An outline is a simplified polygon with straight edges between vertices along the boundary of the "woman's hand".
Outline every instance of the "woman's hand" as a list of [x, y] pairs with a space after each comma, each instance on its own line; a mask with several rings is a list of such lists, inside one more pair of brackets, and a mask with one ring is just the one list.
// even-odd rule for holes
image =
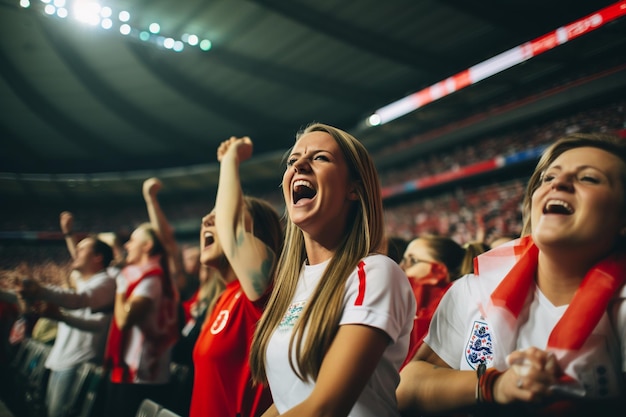
[[497, 403], [506, 404], [516, 401], [535, 403], [543, 403], [553, 395], [551, 388], [557, 381], [561, 371], [554, 354], [532, 347], [527, 349], [513, 352], [507, 358], [507, 362], [511, 367], [496, 380], [493, 388], [494, 398]]
[[162, 182], [156, 177], [152, 177], [144, 181], [143, 186], [143, 192], [144, 198], [149, 199], [147, 198], [153, 197], [161, 190], [162, 186]]
[[233, 136], [227, 140], [223, 141], [218, 148], [217, 153], [217, 158], [220, 163], [224, 157], [231, 148], [235, 152], [239, 163], [249, 159], [252, 155], [253, 149], [253, 144], [250, 138], [246, 136], [241, 138], [238, 138]]
[[73, 231], [73, 214], [68, 211], [64, 211], [60, 213], [60, 226], [61, 230], [64, 235], [68, 235], [72, 233]]

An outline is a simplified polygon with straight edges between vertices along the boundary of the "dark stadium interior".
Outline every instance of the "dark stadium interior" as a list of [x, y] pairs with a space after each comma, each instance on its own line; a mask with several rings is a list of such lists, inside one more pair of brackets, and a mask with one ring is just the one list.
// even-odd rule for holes
[[[499, 2], [427, 1], [352, 2], [322, 1], [178, 1], [175, 7], [167, 1], [108, 1], [113, 10], [130, 10], [134, 27], [142, 28], [159, 21], [161, 35], [180, 38], [186, 32], [213, 40], [209, 51], [188, 45], [181, 53], [120, 33], [117, 26], [108, 31], [46, 14], [40, 1], [24, 9], [18, 1], [0, 0], [0, 142], [0, 197], [3, 239], [16, 243], [12, 232], [39, 231], [58, 232], [58, 212], [69, 209], [76, 213], [78, 231], [113, 230], [124, 233], [146, 218], [140, 183], [154, 175], [165, 183], [160, 198], [180, 237], [195, 240], [200, 216], [212, 207], [217, 179], [216, 146], [228, 136], [250, 135], [255, 142], [255, 156], [241, 167], [245, 192], [266, 197], [281, 207], [277, 186], [281, 175], [281, 159], [299, 129], [314, 120], [342, 127], [361, 139], [374, 156], [386, 194], [385, 203], [391, 219], [423, 198], [527, 177], [536, 160], [531, 158], [477, 175], [460, 176], [423, 188], [395, 193], [405, 183], [546, 143], [571, 128], [616, 130], [624, 128], [623, 99], [626, 88], [626, 18], [619, 18], [593, 31], [380, 126], [367, 126], [366, 120], [376, 109], [452, 76], [472, 66], [586, 16], [613, 2], [517, 2], [504, 8]], [[400, 228], [407, 235], [419, 231], [407, 213]], [[607, 113], [591, 124], [576, 122], [591, 112]], [[390, 222], [390, 233], [400, 233]]]
[[[201, 193], [212, 194], [216, 181], [215, 148], [220, 141], [232, 135], [250, 135], [255, 141], [255, 159], [244, 167], [245, 184], [275, 185], [280, 173], [280, 156], [290, 145], [297, 130], [313, 120], [335, 125], [355, 133], [375, 155], [381, 172], [419, 156], [497, 132], [512, 130], [623, 96], [625, 79], [626, 30], [623, 18], [435, 102], [380, 127], [366, 127], [364, 121], [376, 109], [444, 79], [500, 53], [538, 37], [612, 3], [608, 1], [513, 2], [505, 7], [497, 1], [362, 1], [356, 2], [251, 0], [221, 1], [184, 0], [173, 3], [166, 1], [108, 1], [115, 10], [128, 9], [137, 28], [156, 20], [164, 36], [181, 37], [183, 33], [197, 33], [212, 40], [212, 48], [205, 53], [197, 47], [175, 52], [112, 30], [107, 31], [45, 14], [38, 0], [25, 10], [16, 0], [0, 1], [0, 49], [1, 116], [0, 193], [5, 205], [25, 201], [57, 202], [137, 198], [141, 181], [152, 174], [162, 177], [165, 184], [164, 195], [191, 196]], [[426, 138], [400, 155], [384, 151], [416, 135]], [[569, 86], [542, 97], [541, 92], [570, 82]], [[573, 81], [593, 75], [597, 77], [577, 84]]]

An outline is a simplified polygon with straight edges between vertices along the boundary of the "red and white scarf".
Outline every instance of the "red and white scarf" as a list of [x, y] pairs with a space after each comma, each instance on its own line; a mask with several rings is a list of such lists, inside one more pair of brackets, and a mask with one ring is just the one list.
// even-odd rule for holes
[[[483, 298], [488, 300], [487, 305], [479, 306], [482, 315], [487, 319], [497, 341], [494, 345], [494, 366], [502, 370], [507, 368], [506, 356], [515, 349], [516, 337], [519, 327], [524, 320], [517, 320], [526, 314], [534, 293], [539, 250], [533, 242], [530, 235], [482, 254], [475, 259], [475, 271], [483, 291], [491, 295]], [[565, 373], [562, 379], [564, 384], [569, 385], [575, 380], [576, 376], [568, 371], [570, 363], [577, 358], [577, 352], [583, 345], [607, 310], [610, 301], [624, 285], [626, 281], [626, 257], [622, 254], [613, 254], [594, 265], [587, 273], [563, 315], [551, 332], [545, 349], [554, 353], [561, 368]]]

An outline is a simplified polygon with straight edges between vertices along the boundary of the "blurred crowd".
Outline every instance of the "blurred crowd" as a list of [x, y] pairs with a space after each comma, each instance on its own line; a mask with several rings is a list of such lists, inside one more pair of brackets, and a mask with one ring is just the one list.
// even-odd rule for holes
[[[253, 330], [258, 320], [265, 325], [264, 302], [275, 303], [286, 308], [288, 300], [278, 300], [285, 294], [271, 295], [272, 281], [260, 279], [256, 268], [271, 278], [283, 237], [272, 242], [271, 235], [282, 232], [278, 214], [284, 211], [298, 220], [298, 200], [290, 206], [285, 204], [280, 193], [270, 192], [257, 196], [259, 200], [244, 195], [236, 182], [221, 184], [215, 201], [159, 202], [156, 196], [162, 185], [158, 179], [148, 179], [144, 184], [143, 194], [146, 205], [121, 207], [103, 214], [102, 210], [92, 207], [82, 207], [72, 213], [61, 214], [61, 227], [59, 231], [58, 212], [53, 216], [42, 216], [40, 207], [6, 215], [0, 225], [0, 231], [61, 232], [62, 239], [22, 240], [13, 238], [0, 240], [0, 294], [5, 305], [16, 304], [19, 308], [4, 314], [2, 355], [0, 366], [7, 367], [10, 355], [23, 340], [32, 338], [51, 345], [55, 344], [55, 326], [49, 327], [46, 318], [68, 324], [58, 329], [71, 335], [74, 327], [84, 329], [75, 320], [107, 313], [113, 324], [108, 334], [109, 342], [116, 337], [130, 337], [125, 331], [143, 320], [136, 317], [149, 311], [145, 299], [153, 299], [160, 306], [169, 306], [177, 318], [177, 334], [167, 344], [167, 349], [172, 349], [173, 364], [184, 367], [189, 374], [182, 383], [185, 387], [183, 405], [168, 403], [182, 414], [190, 412], [199, 415], [211, 407], [197, 392], [191, 402], [194, 360], [211, 357], [212, 352], [194, 350], [197, 337], [209, 344], [213, 339], [230, 313], [239, 314], [238, 319], [252, 323], [242, 334], [246, 340], [255, 338], [255, 347], [266, 350], [268, 341]], [[387, 253], [406, 275], [391, 267], [400, 276], [421, 281], [391, 289], [401, 296], [413, 289], [418, 305], [411, 299], [403, 307], [416, 323], [403, 323], [410, 331], [403, 333], [403, 348], [409, 348], [410, 356], [399, 358], [404, 367], [419, 352], [438, 304], [453, 282], [462, 277], [475, 274], [476, 257], [497, 247], [503, 242], [514, 240], [519, 247], [532, 248], [532, 242], [519, 238], [529, 231], [523, 217], [528, 215], [527, 183], [535, 181], [537, 188], [549, 188], [530, 167], [526, 174], [501, 174], [497, 170], [477, 182], [464, 182], [430, 190], [418, 190], [414, 194], [386, 201], [372, 201], [384, 208], [379, 241], [387, 244]], [[415, 159], [410, 165], [386, 170], [380, 173], [383, 188], [457, 169], [466, 165], [539, 147], [547, 147], [563, 136], [583, 132], [612, 133], [623, 137], [626, 130], [625, 100], [618, 101], [518, 130], [480, 138], [445, 151], [434, 151]], [[157, 383], [163, 394], [171, 387], [169, 355], [167, 359], [157, 358], [161, 368], [154, 379], [137, 377], [143, 370], [141, 362], [133, 369], [118, 368], [120, 374], [111, 379], [110, 406], [130, 401], [135, 411], [142, 398], [153, 398], [158, 392], [128, 391], [126, 384], [149, 385]], [[324, 259], [325, 238], [335, 227], [331, 218], [323, 234], [316, 227], [304, 233], [308, 246], [295, 237], [300, 231], [293, 224], [291, 241], [304, 245], [302, 249], [293, 249], [292, 259], [281, 259], [285, 277], [299, 267], [295, 262], [302, 261], [307, 267], [313, 253], [323, 260], [335, 259], [335, 254]], [[250, 138], [233, 138], [223, 143], [217, 158], [223, 158], [221, 176], [231, 180], [239, 162], [252, 156]], [[94, 292], [92, 276], [111, 274], [107, 278], [114, 278], [106, 312], [82, 299], [76, 301], [63, 291], [87, 288], [86, 293]], [[99, 239], [89, 234], [94, 231], [114, 232], [119, 239], [117, 249], [122, 255], [109, 253], [105, 256], [92, 247], [99, 245]], [[286, 170], [296, 176], [315, 170], [309, 166], [320, 162], [315, 158], [306, 159], [302, 153], [294, 152]], [[293, 190], [284, 194], [304, 201], [316, 198], [313, 182], [299, 178], [292, 183]], [[53, 311], [39, 311], [12, 298], [17, 294], [58, 304]], [[358, 335], [388, 355], [389, 338], [379, 338], [380, 333]], [[330, 140], [319, 133], [333, 133], [346, 140], [342, 133], [327, 132], [318, 126], [319, 131], [307, 132], [307, 140], [329, 146]], [[26, 312], [31, 312], [29, 327], [16, 340], [13, 322], [26, 316]], [[347, 282], [361, 292], [364, 267], [359, 263], [357, 274], [343, 271], [350, 276]], [[198, 226], [185, 231], [185, 236], [175, 235], [176, 224], [188, 223], [195, 218]], [[370, 188], [358, 196], [352, 189], [346, 201], [354, 201], [369, 192], [378, 197], [380, 191], [373, 183]], [[414, 146], [421, 138], [411, 138], [392, 146], [394, 152]], [[486, 401], [494, 402], [495, 382], [486, 380]], [[119, 260], [115, 273], [108, 271], [102, 256]], [[559, 210], [574, 214], [573, 203], [558, 199]], [[119, 352], [109, 353], [108, 359], [114, 372], [120, 360]], [[131, 342], [145, 350], [147, 335], [138, 335]], [[250, 377], [247, 363], [242, 362], [240, 372], [248, 378], [258, 378], [265, 370]], [[78, 310], [74, 318], [67, 319], [58, 307]], [[149, 316], [154, 328], [161, 329], [163, 317]], [[508, 377], [513, 391], [515, 383], [520, 390], [525, 379]], [[213, 324], [210, 331], [202, 327], [205, 314], [209, 314]], [[479, 370], [476, 400], [482, 399], [479, 388], [485, 379]], [[218, 365], [198, 368], [208, 374], [221, 367], [218, 360]], [[225, 228], [215, 217], [229, 213]], [[264, 234], [261, 226], [269, 219], [273, 227]], [[215, 242], [229, 249], [213, 249], [215, 253], [207, 254]], [[28, 290], [24, 284], [24, 279], [38, 282]], [[378, 267], [388, 260], [367, 259]], [[376, 248], [361, 248], [369, 258]], [[50, 291], [45, 299], [40, 288], [58, 288]], [[442, 361], [432, 351], [427, 359]], [[342, 208], [341, 215], [348, 219], [350, 210]], [[554, 153], [554, 160], [572, 150]], [[411, 365], [410, 372], [428, 372]], [[120, 340], [113, 344], [114, 350], [125, 344]], [[301, 220], [304, 226], [296, 225], [304, 230], [309, 227], [307, 221]], [[256, 389], [246, 385], [246, 396]], [[410, 398], [419, 397], [409, 386]], [[274, 322], [277, 327], [281, 317], [270, 317]], [[125, 251], [127, 264], [122, 268], [122, 258]], [[249, 222], [255, 223], [254, 234], [249, 229]], [[435, 347], [438, 342], [432, 335], [429, 340]], [[259, 219], [250, 220], [240, 210]], [[220, 283], [209, 287], [203, 286], [210, 281]], [[582, 153], [575, 155], [582, 160], [589, 156]], [[63, 216], [69, 216], [71, 223], [64, 223]], [[312, 373], [320, 371], [319, 364], [314, 366]], [[260, 398], [268, 393], [259, 391], [256, 395]], [[561, 261], [565, 254], [553, 255]], [[324, 161], [320, 170], [329, 169]], [[154, 347], [148, 354], [156, 356]], [[119, 415], [115, 408], [111, 408], [111, 413]], [[243, 313], [234, 307], [248, 309]], [[368, 213], [375, 217], [377, 209]], [[184, 263], [190, 255], [189, 267]], [[158, 335], [160, 341], [168, 335]], [[143, 285], [149, 277], [151, 284]], [[78, 269], [80, 277], [73, 277]], [[184, 342], [191, 333], [191, 341]], [[258, 408], [269, 406], [264, 402]], [[41, 328], [34, 328], [37, 321]], [[315, 345], [312, 349], [324, 349]], [[168, 213], [167, 222], [163, 213]]]

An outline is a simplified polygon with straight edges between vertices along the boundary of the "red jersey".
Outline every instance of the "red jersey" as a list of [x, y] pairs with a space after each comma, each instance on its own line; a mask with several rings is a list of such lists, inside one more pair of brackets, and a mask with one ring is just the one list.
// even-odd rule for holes
[[262, 314], [267, 298], [266, 296], [252, 303], [243, 292], [238, 280], [227, 285], [210, 315], [205, 322], [193, 350], [194, 380], [190, 412], [190, 417], [234, 417], [238, 415], [245, 417], [260, 416], [272, 403], [271, 395], [268, 387], [260, 385], [252, 387], [249, 359], [250, 346], [256, 325]]

